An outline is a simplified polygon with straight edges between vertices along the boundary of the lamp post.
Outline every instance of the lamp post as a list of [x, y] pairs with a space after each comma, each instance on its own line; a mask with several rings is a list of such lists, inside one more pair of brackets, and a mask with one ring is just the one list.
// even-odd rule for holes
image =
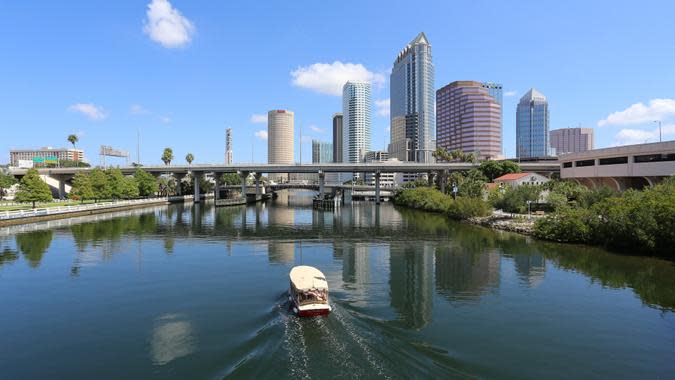
[[528, 219], [531, 219], [531, 205], [532, 201], [531, 200], [527, 200], [526, 202], [528, 206]]
[[659, 127], [659, 142], [662, 142], [662, 135], [661, 130], [662, 122], [660, 120], [656, 120], [653, 122], [658, 123]]

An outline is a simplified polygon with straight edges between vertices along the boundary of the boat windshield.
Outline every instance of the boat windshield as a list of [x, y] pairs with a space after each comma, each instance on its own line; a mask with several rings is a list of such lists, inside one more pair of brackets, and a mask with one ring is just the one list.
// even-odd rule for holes
[[327, 292], [324, 290], [309, 290], [311, 291], [299, 292], [298, 294], [298, 298], [300, 305], [310, 304], [315, 303], [327, 303]]

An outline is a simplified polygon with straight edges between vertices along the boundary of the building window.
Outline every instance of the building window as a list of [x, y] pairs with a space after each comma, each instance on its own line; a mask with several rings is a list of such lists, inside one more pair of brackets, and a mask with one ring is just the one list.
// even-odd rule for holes
[[576, 161], [576, 167], [581, 167], [594, 166], [595, 164], [595, 160], [593, 159], [589, 159], [591, 160], [586, 160]]
[[637, 163], [656, 162], [671, 161], [675, 161], [675, 153], [670, 153], [668, 154], [661, 154], [645, 155], [635, 156], [634, 158], [634, 162]]
[[563, 165], [564, 168], [571, 168], [573, 165], [573, 163], [571, 162], [564, 162]]
[[599, 165], [608, 165], [623, 164], [627, 164], [628, 162], [628, 157], [624, 156], [625, 157], [621, 157], [601, 158], [599, 161]]

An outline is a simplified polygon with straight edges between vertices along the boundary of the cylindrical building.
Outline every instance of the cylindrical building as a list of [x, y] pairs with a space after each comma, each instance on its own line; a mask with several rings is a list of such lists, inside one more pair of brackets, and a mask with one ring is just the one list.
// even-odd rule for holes
[[[294, 164], [294, 112], [286, 110], [272, 110], [268, 112], [268, 164]], [[276, 179], [283, 179], [288, 176], [280, 176]]]

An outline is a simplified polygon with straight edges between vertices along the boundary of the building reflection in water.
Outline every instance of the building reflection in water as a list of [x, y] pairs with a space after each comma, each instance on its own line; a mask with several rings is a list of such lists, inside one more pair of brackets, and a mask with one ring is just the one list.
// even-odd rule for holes
[[296, 246], [295, 242], [270, 240], [268, 242], [268, 259], [270, 263], [281, 264], [293, 264], [295, 259], [295, 250]]
[[150, 355], [155, 365], [164, 365], [178, 358], [186, 356], [195, 351], [196, 345], [196, 341], [192, 324], [179, 314], [167, 314], [156, 318], [150, 341]]
[[289, 207], [293, 199], [292, 192], [288, 191], [279, 191], [272, 207], [268, 207], [268, 226], [293, 226], [295, 222], [295, 212], [293, 208]]
[[432, 317], [433, 289], [434, 246], [429, 242], [414, 245], [404, 242], [392, 242], [390, 249], [390, 287], [391, 305], [398, 313], [405, 326], [414, 329], [421, 329], [431, 322]]
[[439, 293], [449, 300], [454, 302], [475, 301], [488, 292], [498, 289], [500, 278], [501, 257], [496, 250], [490, 249], [482, 251], [462, 249], [462, 246], [450, 245], [441, 247], [436, 251], [436, 265], [435, 269], [436, 279], [436, 287]]
[[[336, 242], [335, 244], [339, 246], [340, 255], [343, 263], [342, 268], [342, 278], [345, 283], [360, 285], [355, 288], [358, 289], [365, 290], [365, 286], [362, 286], [369, 282], [369, 250], [370, 244], [366, 243], [342, 242]], [[338, 250], [334, 245], [334, 258], [336, 255], [336, 251]]]
[[513, 257], [516, 271], [520, 280], [531, 288], [536, 287], [543, 282], [546, 270], [546, 259], [540, 254], [520, 254]]

